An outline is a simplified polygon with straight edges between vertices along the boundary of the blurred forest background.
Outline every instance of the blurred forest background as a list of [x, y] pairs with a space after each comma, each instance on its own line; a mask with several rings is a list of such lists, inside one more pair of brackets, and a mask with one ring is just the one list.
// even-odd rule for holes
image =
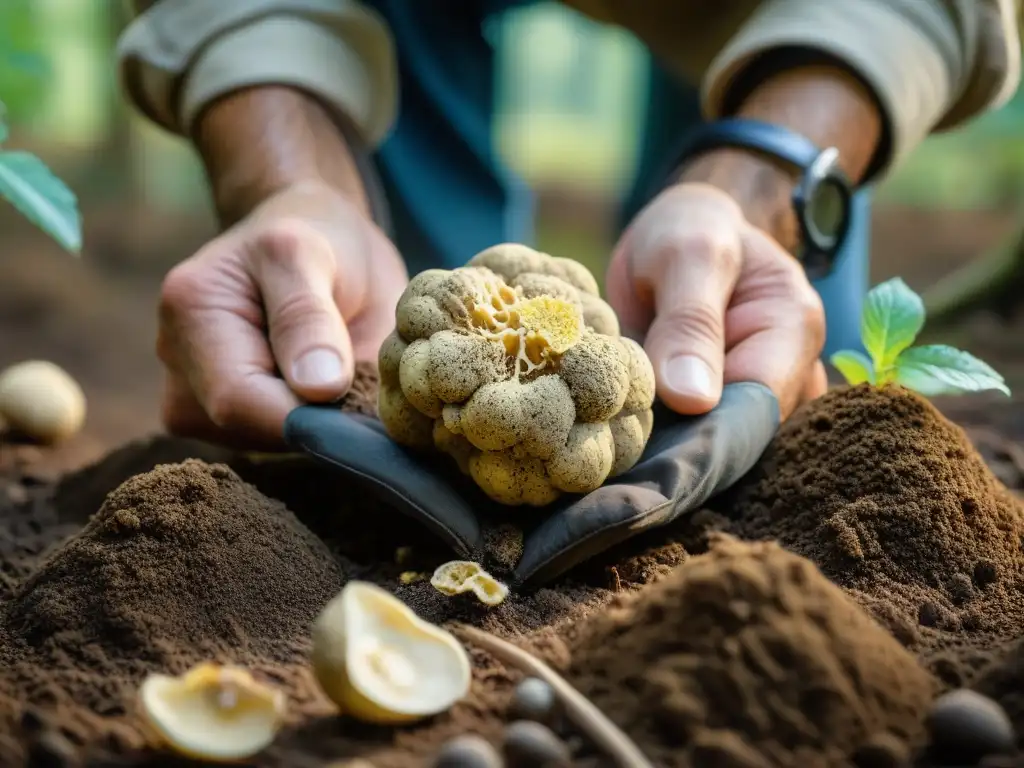
[[[158, 426], [159, 368], [152, 353], [159, 279], [170, 265], [188, 256], [215, 231], [201, 170], [187, 145], [137, 117], [121, 98], [114, 65], [113, 45], [126, 20], [119, 0], [0, 0], [0, 92], [11, 128], [10, 148], [33, 150], [77, 192], [84, 218], [85, 243], [81, 260], [72, 259], [3, 204], [0, 209], [0, 365], [31, 357], [47, 356], [69, 369], [86, 385], [97, 444], [136, 436]], [[534, 186], [539, 196], [539, 246], [588, 263], [598, 274], [614, 237], [615, 207], [631, 176], [637, 154], [640, 107], [645, 96], [645, 51], [629, 34], [595, 25], [558, 5], [547, 3], [508, 14], [492, 32], [501, 38], [500, 120], [495, 141], [508, 162]], [[873, 228], [873, 279], [901, 274], [916, 290], [930, 288], [962, 267], [1001, 247], [1009, 255], [1024, 203], [1024, 98], [1020, 94], [1005, 108], [959, 131], [932, 138], [878, 190]], [[1007, 358], [1008, 378], [1024, 383], [1023, 333], [1006, 333], [1018, 312], [1005, 306], [1007, 285], [1017, 302], [1024, 288], [1007, 277], [991, 305], [951, 324], [944, 339], [985, 355]]]

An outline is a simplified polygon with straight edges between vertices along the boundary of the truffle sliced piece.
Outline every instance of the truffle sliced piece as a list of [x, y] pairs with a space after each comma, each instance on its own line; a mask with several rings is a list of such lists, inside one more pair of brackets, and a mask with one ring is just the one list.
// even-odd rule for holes
[[147, 720], [169, 747], [186, 756], [204, 761], [231, 762], [247, 759], [261, 751], [272, 743], [284, 719], [286, 709], [284, 693], [256, 681], [246, 669], [207, 662], [194, 667], [180, 677], [152, 673], [144, 681], [140, 690], [142, 709]]
[[469, 692], [471, 673], [468, 655], [456, 638], [445, 630], [422, 620], [404, 603], [383, 589], [367, 582], [351, 581], [324, 609], [314, 624], [312, 662], [314, 672], [321, 687], [342, 712], [367, 722], [382, 724], [407, 723], [445, 711]]

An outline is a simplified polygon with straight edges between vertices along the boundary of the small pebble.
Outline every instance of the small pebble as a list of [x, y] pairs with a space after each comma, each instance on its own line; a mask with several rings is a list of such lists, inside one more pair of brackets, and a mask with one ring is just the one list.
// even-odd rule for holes
[[519, 720], [508, 725], [505, 730], [503, 749], [508, 768], [561, 768], [571, 765], [572, 759], [568, 747], [552, 730], [543, 724], [527, 720]]
[[530, 720], [542, 723], [549, 723], [557, 705], [557, 699], [551, 686], [539, 678], [527, 677], [516, 686], [512, 698], [509, 710], [510, 717], [515, 720]]
[[503, 762], [497, 751], [488, 741], [477, 735], [464, 735], [453, 738], [442, 747], [434, 763], [434, 768], [503, 768]]
[[998, 565], [993, 560], [983, 559], [977, 562], [974, 568], [974, 582], [980, 588], [984, 588], [989, 586], [997, 581], [999, 577]]
[[966, 689], [960, 689], [945, 694], [936, 700], [929, 715], [928, 723], [931, 734], [931, 751], [935, 759], [946, 765], [974, 765], [987, 755], [1011, 753], [1015, 747], [1015, 730], [1007, 714], [997, 702], [976, 692]]

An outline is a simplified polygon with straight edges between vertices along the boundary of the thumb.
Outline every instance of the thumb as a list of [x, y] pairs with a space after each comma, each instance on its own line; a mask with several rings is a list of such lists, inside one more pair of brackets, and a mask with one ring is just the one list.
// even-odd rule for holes
[[739, 247], [728, 243], [715, 242], [714, 238], [695, 236], [674, 239], [670, 247], [664, 242], [654, 257], [651, 285], [654, 293], [655, 315], [644, 344], [655, 371], [659, 398], [671, 409], [682, 414], [700, 414], [711, 410], [719, 401], [722, 393], [725, 350], [725, 315], [739, 272]]
[[271, 348], [280, 373], [298, 396], [310, 402], [328, 402], [346, 394], [355, 375], [351, 339], [334, 297], [337, 277], [337, 260], [329, 242], [317, 231], [303, 222], [278, 221], [258, 235], [252, 249], [251, 269], [262, 296]]

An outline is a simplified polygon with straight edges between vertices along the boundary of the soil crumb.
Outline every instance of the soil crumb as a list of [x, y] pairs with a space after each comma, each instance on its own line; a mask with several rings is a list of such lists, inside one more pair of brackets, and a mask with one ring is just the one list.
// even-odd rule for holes
[[667, 579], [622, 602], [591, 625], [573, 652], [572, 681], [646, 748], [648, 757], [659, 767], [692, 766], [844, 765], [874, 735], [885, 732], [900, 739], [916, 739], [933, 692], [933, 681], [914, 658], [810, 562], [771, 543], [746, 543], [717, 535], [706, 554], [692, 558]]
[[377, 417], [377, 397], [379, 386], [379, 372], [375, 361], [360, 361], [355, 364], [355, 373], [352, 386], [345, 398], [344, 410], [372, 417]]
[[1020, 504], [993, 475], [964, 433], [925, 399], [897, 386], [878, 389], [867, 385], [834, 390], [805, 407], [783, 426], [756, 470], [721, 504], [716, 526], [746, 540], [773, 540], [814, 562], [832, 582], [844, 587], [904, 644], [925, 656], [948, 685], [960, 685], [988, 660], [985, 651], [1019, 635], [1024, 615], [1024, 515]]

